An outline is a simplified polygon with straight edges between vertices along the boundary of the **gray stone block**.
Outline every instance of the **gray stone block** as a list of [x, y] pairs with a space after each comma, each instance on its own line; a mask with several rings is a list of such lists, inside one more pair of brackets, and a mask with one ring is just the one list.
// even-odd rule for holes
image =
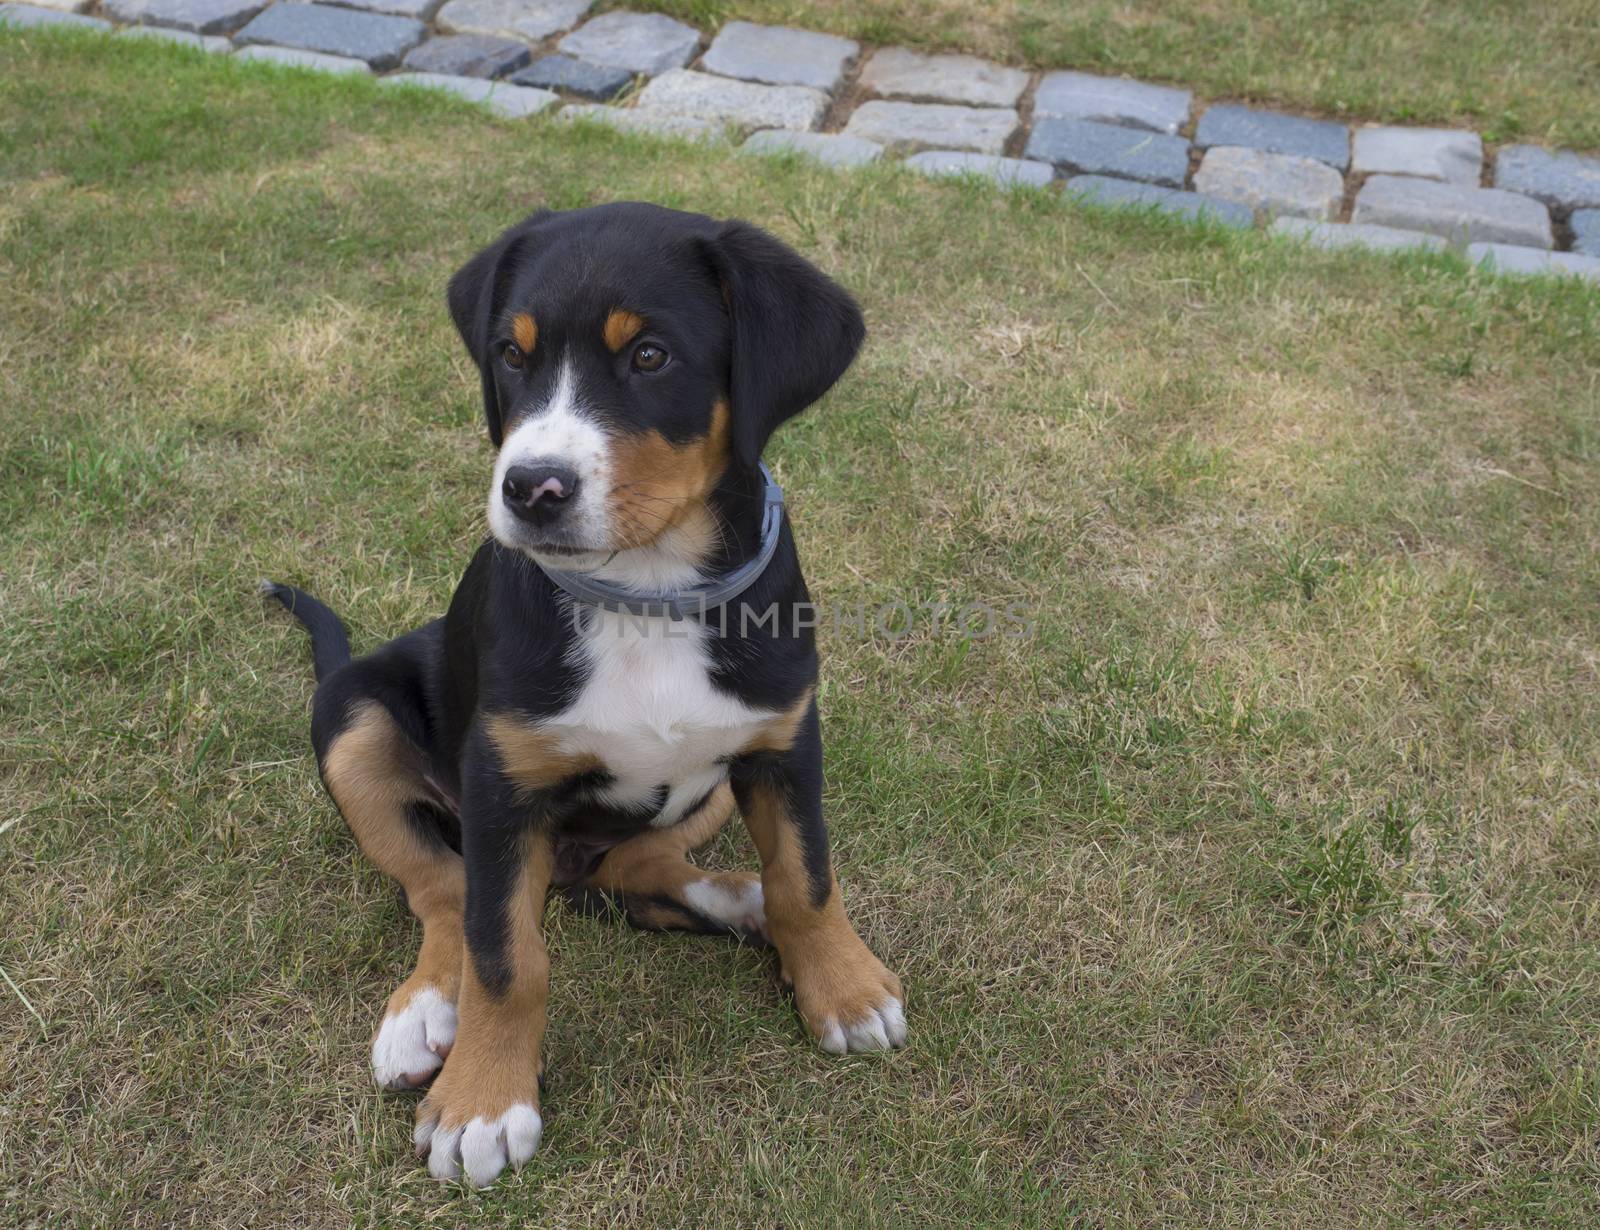
[[673, 69], [650, 81], [638, 96], [637, 108], [642, 111], [700, 119], [732, 125], [745, 132], [759, 128], [782, 128], [805, 131], [818, 127], [829, 101], [823, 92], [800, 86], [772, 86], [730, 79], [685, 69]]
[[701, 34], [695, 28], [661, 15], [613, 11], [598, 16], [561, 40], [558, 46], [561, 51], [588, 62], [652, 76], [688, 64], [698, 48]]
[[585, 122], [601, 124], [623, 133], [708, 143], [721, 140], [726, 134], [725, 126], [707, 120], [593, 104], [570, 104], [556, 114], [559, 122]]
[[509, 78], [517, 84], [562, 91], [598, 101], [609, 100], [624, 90], [633, 81], [633, 74], [627, 70], [595, 65], [560, 54], [542, 57]]
[[1076, 172], [1117, 176], [1182, 188], [1188, 168], [1189, 146], [1184, 139], [1147, 130], [1083, 120], [1048, 119], [1036, 120], [1025, 151], [1028, 158], [1040, 160]]
[[572, 26], [591, 8], [592, 0], [451, 0], [439, 10], [438, 23], [440, 30], [447, 33], [492, 35], [538, 42]]
[[1195, 144], [1203, 149], [1219, 145], [1247, 147], [1271, 152], [1315, 159], [1342, 171], [1348, 169], [1350, 162], [1349, 131], [1341, 124], [1228, 104], [1210, 107], [1201, 118], [1195, 132]]
[[883, 101], [870, 101], [857, 108], [844, 128], [845, 134], [874, 141], [898, 152], [929, 148], [958, 149], [998, 155], [1020, 121], [1015, 110], [950, 105]]
[[239, 45], [266, 44], [364, 60], [373, 69], [382, 70], [396, 66], [407, 51], [422, 41], [428, 29], [418, 20], [316, 4], [284, 2], [265, 9], [234, 37]]
[[451, 93], [473, 102], [485, 105], [495, 113], [508, 118], [522, 118], [560, 104], [559, 97], [550, 91], [479, 78], [430, 73], [401, 73], [384, 77], [379, 83], [385, 86], [409, 86]]
[[299, 49], [269, 45], [254, 45], [241, 48], [235, 54], [236, 59], [248, 62], [262, 62], [334, 73], [371, 73], [371, 67], [365, 60]]
[[269, 0], [105, 0], [104, 7], [109, 16], [125, 23], [171, 27], [200, 34], [214, 34], [236, 29], [260, 12]]
[[1496, 272], [1526, 275], [1544, 274], [1580, 277], [1600, 283], [1600, 259], [1575, 253], [1549, 251], [1505, 244], [1484, 242], [1470, 244], [1467, 249], [1467, 257], [1472, 263], [1484, 265]]
[[15, 29], [53, 25], [73, 26], [110, 31], [113, 27], [109, 22], [77, 13], [42, 7], [29, 4], [0, 4], [0, 24]]
[[1016, 104], [1027, 84], [1028, 75], [1022, 71], [964, 55], [927, 55], [902, 48], [893, 47], [877, 50], [860, 77], [863, 86], [885, 97], [918, 98], [985, 106], [1010, 107]]
[[1085, 175], [1069, 179], [1064, 186], [1066, 193], [1098, 204], [1137, 207], [1150, 207], [1162, 212], [1193, 219], [1202, 218], [1232, 227], [1247, 229], [1254, 225], [1254, 217], [1250, 208], [1231, 202], [1216, 200], [1195, 192], [1183, 191], [1132, 181], [1099, 176]]
[[1310, 159], [1240, 147], [1220, 146], [1208, 150], [1194, 176], [1194, 189], [1205, 195], [1277, 214], [1327, 220], [1338, 216], [1345, 188], [1341, 174], [1326, 164]]
[[1191, 91], [1119, 78], [1108, 78], [1072, 71], [1046, 73], [1036, 90], [1033, 113], [1036, 120], [1049, 118], [1085, 120], [1145, 129], [1173, 136], [1187, 120], [1194, 99]]
[[224, 54], [232, 51], [232, 43], [225, 37], [210, 35], [200, 35], [192, 32], [157, 26], [130, 26], [120, 29], [121, 37], [147, 39], [174, 43], [192, 47], [212, 53]]
[[795, 153], [826, 165], [837, 167], [855, 167], [880, 160], [883, 152], [882, 146], [874, 142], [846, 135], [770, 129], [756, 132], [748, 138], [740, 148], [741, 153], [765, 155]]
[[503, 76], [527, 65], [532, 57], [529, 47], [522, 42], [493, 35], [467, 34], [440, 36], [426, 41], [407, 53], [403, 65], [411, 71], [490, 79]]
[[1483, 161], [1483, 140], [1474, 132], [1458, 130], [1379, 126], [1357, 129], [1354, 134], [1352, 170], [1359, 174], [1391, 174], [1416, 176], [1469, 186], [1479, 186]]
[[385, 13], [415, 18], [422, 21], [431, 21], [442, 0], [324, 0], [328, 3], [361, 11]]
[[1298, 238], [1313, 246], [1326, 249], [1360, 248], [1384, 251], [1409, 250], [1444, 250], [1448, 245], [1444, 238], [1437, 235], [1368, 224], [1320, 222], [1292, 216], [1280, 216], [1271, 223], [1272, 232]]
[[830, 93], [838, 87], [848, 63], [861, 52], [857, 42], [827, 34], [733, 20], [723, 27], [711, 44], [701, 66], [711, 73], [770, 84], [807, 86]]
[[1022, 185], [1040, 187], [1050, 184], [1055, 176], [1054, 167], [1043, 162], [958, 151], [938, 150], [919, 153], [906, 159], [905, 166], [922, 174], [938, 177], [981, 176], [1005, 188]]
[[1600, 256], [1600, 209], [1575, 210], [1569, 220], [1574, 237], [1573, 250], [1584, 255]]
[[1496, 158], [1495, 186], [1536, 198], [1562, 210], [1600, 206], [1600, 158], [1563, 151], [1551, 151], [1529, 145], [1512, 145], [1502, 149]]
[[71, 13], [83, 13], [92, 6], [93, 0], [34, 0], [33, 7]]
[[1356, 196], [1352, 220], [1439, 234], [1454, 242], [1503, 242], [1547, 249], [1553, 246], [1552, 224], [1545, 206], [1533, 198], [1498, 189], [1473, 188], [1413, 178], [1380, 175], [1369, 178]]

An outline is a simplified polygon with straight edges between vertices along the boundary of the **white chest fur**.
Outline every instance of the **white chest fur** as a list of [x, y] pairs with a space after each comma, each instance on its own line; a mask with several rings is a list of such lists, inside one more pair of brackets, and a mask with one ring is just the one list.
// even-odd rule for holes
[[591, 611], [572, 651], [587, 680], [575, 703], [543, 725], [561, 736], [562, 751], [595, 756], [616, 781], [598, 796], [616, 807], [642, 805], [654, 799], [662, 785], [668, 788], [667, 800], [652, 824], [668, 826], [727, 777], [727, 766], [721, 761], [749, 745], [776, 713], [750, 707], [712, 686], [706, 629], [696, 623]]

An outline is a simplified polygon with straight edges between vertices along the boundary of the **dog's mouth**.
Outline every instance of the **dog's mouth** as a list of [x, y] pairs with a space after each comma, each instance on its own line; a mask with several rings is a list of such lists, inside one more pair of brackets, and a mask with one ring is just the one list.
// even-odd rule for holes
[[570, 562], [590, 558], [602, 560], [612, 553], [612, 547], [579, 541], [562, 525], [538, 526], [491, 515], [490, 530], [494, 537], [504, 546], [548, 563], [555, 561]]
[[537, 563], [548, 568], [554, 567], [571, 572], [589, 572], [601, 567], [616, 554], [612, 549], [555, 544], [529, 543], [518, 548]]
[[525, 555], [541, 566], [575, 572], [587, 572], [601, 567], [617, 553], [613, 548], [539, 539], [531, 535], [525, 537], [520, 535], [512, 542], [502, 542]]
[[529, 543], [526, 549], [542, 555], [553, 555], [565, 557], [575, 557], [599, 552], [599, 548], [558, 543]]

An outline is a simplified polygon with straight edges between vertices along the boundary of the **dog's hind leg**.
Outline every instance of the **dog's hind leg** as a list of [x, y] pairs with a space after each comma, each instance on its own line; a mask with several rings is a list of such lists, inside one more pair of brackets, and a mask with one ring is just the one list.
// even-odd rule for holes
[[404, 732], [384, 704], [352, 687], [349, 673], [362, 671], [358, 662], [333, 680], [336, 695], [326, 700], [319, 695], [319, 717], [337, 728], [318, 739], [323, 779], [365, 855], [402, 885], [409, 907], [422, 924], [423, 938], [415, 970], [391, 996], [371, 1050], [376, 1082], [388, 1089], [415, 1088], [432, 1078], [454, 1043], [462, 969], [465, 877], [462, 857], [446, 840], [438, 791], [428, 782], [425, 754]]
[[712, 872], [689, 863], [687, 853], [709, 841], [725, 824], [733, 811], [733, 796], [724, 783], [697, 809], [671, 828], [649, 831], [627, 839], [608, 851], [595, 869], [569, 895], [581, 906], [593, 906], [604, 899], [616, 902], [631, 925], [648, 930], [685, 930], [706, 933], [731, 933], [758, 943], [766, 938], [761, 880], [752, 873]]

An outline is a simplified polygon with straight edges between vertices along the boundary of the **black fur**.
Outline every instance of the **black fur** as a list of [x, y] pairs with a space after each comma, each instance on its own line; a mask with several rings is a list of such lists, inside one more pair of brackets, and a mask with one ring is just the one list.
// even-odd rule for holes
[[[567, 213], [539, 213], [511, 228], [466, 263], [448, 284], [450, 315], [479, 371], [487, 430], [497, 447], [522, 415], [548, 397], [558, 353], [582, 364], [587, 409], [614, 432], [654, 430], [671, 442], [705, 435], [714, 401], [729, 401], [731, 456], [707, 503], [725, 531], [707, 570], [729, 569], [756, 553], [763, 495], [757, 462], [774, 429], [825, 393], [851, 363], [865, 333], [861, 314], [847, 293], [773, 238], [742, 222], [727, 223], [639, 204], [618, 204]], [[353, 661], [343, 626], [326, 606], [285, 585], [269, 589], [310, 630], [319, 685], [313, 707], [313, 742], [321, 760], [359, 702], [380, 703], [416, 748], [434, 802], [410, 809], [409, 823], [461, 849], [467, 868], [466, 935], [475, 970], [491, 991], [506, 985], [506, 901], [528, 832], [622, 836], [648, 825], [652, 809], [611, 808], [593, 796], [605, 775], [581, 775], [532, 794], [514, 787], [480, 721], [487, 714], [515, 714], [535, 724], [569, 707], [585, 683], [568, 601], [523, 553], [490, 540], [477, 549], [445, 615]], [[752, 626], [731, 606], [710, 644], [713, 685], [754, 707], [781, 710], [794, 705], [818, 676], [814, 633], [793, 614], [808, 598], [792, 535], [785, 521], [776, 557], [741, 602], [754, 613], [777, 607], [778, 622]], [[791, 751], [747, 756], [729, 765], [736, 793], [765, 778], [790, 801], [818, 902], [828, 889], [828, 846], [821, 814], [821, 742], [814, 702]], [[594, 323], [619, 306], [647, 317], [650, 339], [674, 355], [670, 378], [635, 379], [625, 354], [607, 353]], [[539, 341], [520, 368], [504, 362], [512, 313], [523, 310], [538, 321]]]
[[479, 365], [487, 428], [492, 441], [497, 447], [503, 439], [501, 412], [489, 355], [493, 318], [498, 306], [505, 300], [509, 278], [513, 272], [524, 241], [538, 223], [552, 215], [541, 211], [504, 232], [492, 243], [469, 260], [450, 280], [447, 290], [447, 303], [454, 323], [469, 353]]
[[732, 425], [737, 461], [747, 469], [755, 466], [775, 429], [823, 395], [840, 377], [855, 357], [865, 336], [864, 320], [854, 302], [841, 288], [771, 236], [746, 222], [735, 221], [724, 224], [707, 244], [708, 256], [724, 287], [732, 318], [732, 357], [731, 400], [737, 411]]
[[[549, 327], [621, 306], [671, 322], [675, 335], [665, 339], [680, 364], [687, 361], [730, 396], [736, 461], [751, 472], [775, 429], [823, 395], [850, 366], [866, 334], [859, 308], [844, 290], [770, 235], [743, 221], [725, 222], [638, 203], [622, 203], [563, 213], [539, 212], [507, 230], [465, 264], [450, 280], [447, 298], [452, 319], [480, 373], [486, 423], [492, 441], [499, 446], [520, 405], [538, 400], [553, 372], [539, 372], [543, 356], [558, 353], [564, 338]], [[629, 423], [645, 422], [675, 441], [701, 432], [708, 399], [698, 396], [624, 408]], [[509, 336], [507, 314], [514, 306], [540, 321], [540, 342], [526, 371], [511, 372], [499, 360]]]
[[313, 667], [315, 678], [320, 681], [352, 659], [352, 654], [347, 631], [333, 610], [301, 589], [263, 579], [259, 586], [263, 595], [274, 598], [302, 623], [311, 637], [313, 652]]

